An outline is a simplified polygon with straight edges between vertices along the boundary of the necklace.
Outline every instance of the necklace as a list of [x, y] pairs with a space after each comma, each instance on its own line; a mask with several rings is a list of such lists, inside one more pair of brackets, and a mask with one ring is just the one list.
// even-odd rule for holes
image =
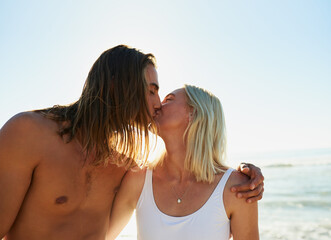
[[192, 184], [187, 188], [186, 189], [185, 191], [180, 197], [175, 190], [174, 186], [172, 184], [171, 186], [174, 193], [177, 199], [177, 203], [180, 204], [181, 203], [183, 198], [187, 192], [189, 188], [190, 188]]

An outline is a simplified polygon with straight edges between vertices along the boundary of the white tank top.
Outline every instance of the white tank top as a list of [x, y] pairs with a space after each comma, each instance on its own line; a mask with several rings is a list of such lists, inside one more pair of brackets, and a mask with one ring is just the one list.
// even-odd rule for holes
[[152, 184], [152, 170], [147, 170], [144, 185], [136, 207], [137, 235], [137, 240], [220, 240], [228, 240], [230, 237], [230, 221], [227, 216], [223, 202], [223, 193], [225, 185], [233, 169], [228, 169], [224, 174], [206, 203], [199, 209], [195, 212], [186, 216], [178, 217], [169, 216], [159, 210], [154, 200]]

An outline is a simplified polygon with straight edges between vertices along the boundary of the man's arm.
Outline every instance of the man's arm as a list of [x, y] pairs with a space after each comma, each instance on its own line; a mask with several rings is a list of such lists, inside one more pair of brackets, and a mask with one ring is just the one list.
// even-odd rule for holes
[[245, 198], [247, 203], [252, 203], [262, 199], [263, 194], [264, 190], [264, 177], [262, 174], [261, 169], [252, 164], [246, 163], [242, 163], [238, 166], [237, 170], [244, 174], [250, 178], [249, 180], [241, 184], [235, 185], [231, 187], [231, 191], [233, 192], [237, 192], [236, 195], [239, 198]]
[[145, 174], [146, 170], [139, 170], [135, 172], [130, 170], [129, 170], [124, 177], [119, 190], [116, 195], [111, 211], [109, 227], [107, 235], [107, 240], [111, 240], [116, 238], [129, 221], [135, 209], [141, 193], [144, 184]]
[[14, 117], [6, 123], [0, 131], [0, 210], [0, 240], [8, 233], [16, 218], [22, 204], [23, 200], [30, 185], [34, 168], [37, 166], [37, 160], [33, 157], [34, 145], [36, 140], [33, 131], [36, 130], [35, 124], [27, 114], [23, 113]]

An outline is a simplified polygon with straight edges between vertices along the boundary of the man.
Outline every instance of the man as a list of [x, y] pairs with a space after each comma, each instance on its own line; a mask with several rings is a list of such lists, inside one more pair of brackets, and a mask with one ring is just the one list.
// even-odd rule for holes
[[[121, 45], [106, 51], [96, 60], [89, 73], [79, 100], [67, 106], [56, 106], [46, 109], [18, 114], [8, 121], [0, 131], [0, 238], [11, 239], [89, 239], [98, 240], [105, 239], [112, 205], [115, 194], [127, 169], [135, 165], [133, 161], [149, 151], [148, 144], [143, 146], [142, 142], [148, 143], [148, 131], [156, 111], [160, 108], [159, 87], [153, 55], [142, 53], [134, 49]], [[236, 189], [241, 191], [242, 197], [248, 197], [253, 201], [261, 199], [263, 190], [263, 177], [258, 168], [251, 166], [245, 168], [249, 175], [258, 175], [252, 179], [257, 187], [254, 191], [248, 191], [250, 182], [244, 186], [240, 186]]]

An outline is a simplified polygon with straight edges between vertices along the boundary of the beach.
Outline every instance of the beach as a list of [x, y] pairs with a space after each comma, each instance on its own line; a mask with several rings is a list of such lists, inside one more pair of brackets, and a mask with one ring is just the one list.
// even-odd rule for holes
[[[243, 154], [233, 157], [232, 162], [237, 163], [242, 161], [254, 163], [261, 168], [265, 178], [265, 190], [263, 198], [259, 203], [259, 227], [261, 240], [272, 240], [276, 239], [289, 240], [327, 240], [331, 239], [331, 149], [318, 149], [315, 150], [281, 151], [277, 152], [253, 154]], [[134, 215], [130, 222], [117, 239], [135, 240], [136, 236], [135, 219]]]

